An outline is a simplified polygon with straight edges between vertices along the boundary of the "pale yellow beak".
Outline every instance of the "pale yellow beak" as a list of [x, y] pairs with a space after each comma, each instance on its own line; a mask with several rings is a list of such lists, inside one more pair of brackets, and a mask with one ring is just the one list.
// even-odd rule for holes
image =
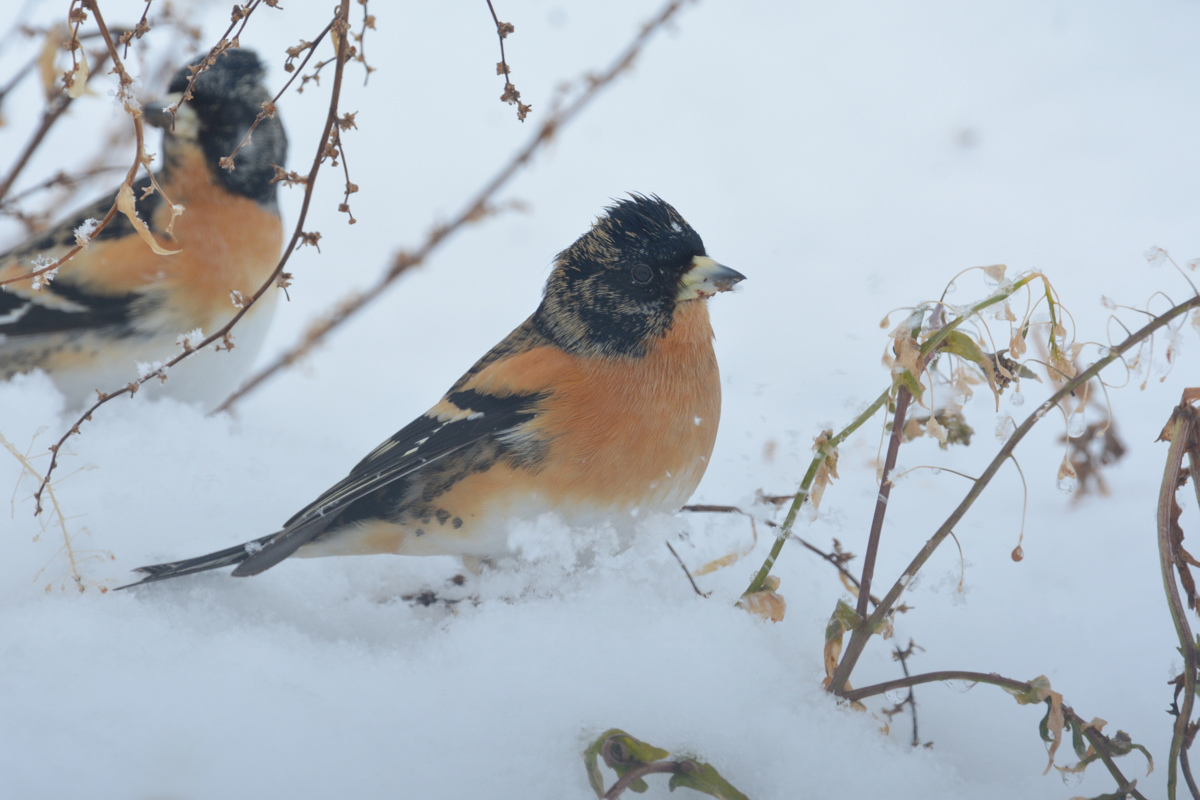
[[167, 109], [179, 102], [183, 93], [173, 93], [146, 103], [143, 108], [143, 118], [146, 123], [172, 133], [177, 138], [196, 140], [199, 133], [199, 121], [196, 112], [187, 104], [181, 104], [175, 114], [174, 121], [174, 128], [172, 129], [172, 118]]
[[691, 268], [683, 275], [679, 291], [675, 298], [679, 302], [700, 298], [708, 298], [719, 292], [729, 291], [737, 283], [745, 279], [745, 276], [735, 270], [725, 266], [706, 256], [695, 256]]

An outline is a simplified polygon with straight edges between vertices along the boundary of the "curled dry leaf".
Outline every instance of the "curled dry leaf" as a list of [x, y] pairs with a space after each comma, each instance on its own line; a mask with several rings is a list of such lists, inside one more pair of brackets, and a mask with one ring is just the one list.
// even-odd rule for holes
[[753, 516], [747, 516], [751, 524], [752, 539], [748, 546], [728, 553], [703, 565], [693, 572], [696, 577], [712, 573], [731, 565], [750, 554], [757, 545], [757, 528]]
[[894, 370], [899, 369], [907, 370], [915, 377], [919, 377], [922, 372], [919, 343], [905, 330], [900, 329], [894, 337], [895, 342], [894, 349], [896, 357]]
[[778, 622], [783, 620], [786, 610], [786, 600], [775, 591], [778, 587], [780, 582], [778, 576], [768, 576], [764, 582], [764, 588], [760, 591], [744, 595], [737, 601], [736, 606], [759, 616], [769, 621]]
[[86, 54], [83, 48], [79, 47], [75, 53], [76, 61], [75, 68], [69, 77], [67, 93], [72, 100], [77, 99], [83, 95], [86, 89], [89, 75], [89, 69]]
[[1068, 456], [1064, 454], [1057, 476], [1057, 480], [1061, 481], [1066, 480], [1077, 480], [1077, 474], [1075, 469]]
[[837, 469], [839, 453], [836, 447], [831, 445], [832, 431], [824, 431], [814, 439], [813, 451], [825, 455], [818, 468], [810, 493], [810, 500], [814, 511], [818, 509], [825, 490], [838, 476]]
[[1048, 710], [1042, 725], [1044, 740], [1048, 742], [1048, 764], [1043, 774], [1047, 774], [1054, 765], [1055, 755], [1063, 740], [1063, 733], [1066, 726], [1062, 694], [1052, 690], [1049, 679], [1042, 675], [1029, 682], [1031, 688], [1025, 692], [1020, 692], [1010, 689], [1004, 689], [1014, 696], [1020, 705], [1047, 702]]
[[996, 282], [1002, 282], [1004, 279], [1006, 269], [1006, 265], [1002, 264], [997, 264], [981, 267], [982, 270], [988, 278]]
[[58, 25], [50, 28], [47, 32], [37, 61], [38, 71], [44, 95], [47, 103], [52, 102], [57, 95], [60, 88], [59, 79], [60, 75], [56, 67], [57, 56], [64, 40], [70, 34], [66, 26]]
[[129, 183], [124, 183], [119, 190], [117, 197], [118, 210], [124, 214], [133, 226], [142, 240], [158, 255], [172, 255], [181, 252], [180, 250], [168, 250], [157, 243], [148, 227], [137, 215], [135, 202], [132, 189]]
[[947, 444], [947, 434], [945, 430], [937, 420], [936, 415], [931, 415], [927, 420], [925, 428], [927, 435], [938, 440], [944, 448]]

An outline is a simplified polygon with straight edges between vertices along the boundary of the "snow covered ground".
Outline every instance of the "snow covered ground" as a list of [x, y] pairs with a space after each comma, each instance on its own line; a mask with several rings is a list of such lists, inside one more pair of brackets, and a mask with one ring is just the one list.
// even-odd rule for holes
[[[1121, 4], [1034, 0], [999, 3], [719, 3], [694, 5], [502, 195], [529, 207], [467, 229], [300, 364], [221, 418], [143, 396], [108, 404], [72, 443], [54, 485], [90, 590], [75, 592], [50, 515], [36, 520], [18, 462], [0, 451], [0, 487], [13, 497], [0, 528], [0, 795], [17, 798], [590, 797], [580, 752], [611, 726], [677, 753], [697, 753], [750, 797], [1064, 798], [1113, 790], [1099, 764], [1068, 786], [1051, 772], [1036, 729], [1043, 709], [1019, 706], [998, 689], [925, 686], [917, 691], [922, 748], [912, 749], [907, 715], [879, 734], [880, 718], [839, 709], [820, 690], [824, 624], [843, 591], [831, 567], [790, 543], [777, 565], [789, 614], [772, 625], [731, 607], [770, 546], [765, 528], [752, 555], [698, 581], [711, 597], [697, 598], [662, 541], [671, 539], [691, 568], [751, 542], [746, 521], [725, 516], [650, 520], [633, 549], [577, 567], [569, 533], [548, 522], [513, 532], [528, 560], [455, 588], [453, 560], [297, 559], [250, 581], [215, 573], [131, 592], [104, 593], [146, 562], [196, 554], [267, 533], [351, 467], [370, 447], [429, 406], [474, 359], [533, 310], [553, 255], [580, 234], [608, 200], [629, 191], [660, 193], [694, 224], [712, 255], [749, 276], [739, 290], [711, 302], [726, 396], [718, 447], [696, 502], [750, 504], [756, 491], [794, 491], [821, 428], [843, 425], [887, 384], [879, 320], [890, 310], [935, 298], [961, 268], [994, 263], [1047, 272], [1072, 314], [1080, 341], [1120, 337], [1100, 296], [1142, 308], [1158, 290], [1181, 300], [1191, 290], [1172, 268], [1148, 264], [1142, 253], [1161, 245], [1181, 263], [1200, 255], [1195, 41], [1200, 5], [1182, 0]], [[951, 543], [933, 558], [907, 596], [893, 643], [872, 642], [852, 680], [859, 686], [900, 676], [889, 648], [916, 640], [912, 670], [974, 669], [1027, 680], [1043, 673], [1083, 718], [1102, 717], [1151, 749], [1160, 768], [1147, 778], [1140, 755], [1121, 761], [1149, 797], [1164, 795], [1172, 677], [1181, 666], [1158, 572], [1152, 521], [1166, 445], [1153, 442], [1184, 386], [1197, 384], [1196, 332], [1184, 327], [1170, 374], [1160, 339], [1144, 392], [1138, 375], [1110, 398], [1129, 455], [1106, 474], [1113, 493], [1076, 502], [1055, 488], [1063, 423], [1049, 417], [1017, 451], [1030, 489], [1023, 562], [1013, 563], [1023, 499], [1016, 470], [1006, 469], [958, 528], [966, 574]], [[506, 44], [514, 81], [535, 111], [523, 126], [498, 98], [496, 39], [484, 4], [371, 4], [379, 30], [367, 40], [370, 86], [352, 68], [342, 108], [359, 113], [346, 141], [356, 226], [337, 213], [341, 180], [323, 172], [308, 229], [322, 232], [321, 251], [300, 250], [265, 355], [283, 350], [321, 309], [369, 280], [465, 201], [531, 133], [559, 81], [605, 65], [655, 8], [643, 2], [571, 3], [500, 0], [497, 13], [517, 26]], [[839, 480], [797, 533], [862, 554], [873, 508], [878, 419], [842, 450]], [[889, 584], [967, 489], [960, 477], [918, 469], [893, 491], [876, 581]], [[45, 466], [44, 450], [73, 419], [43, 376], [0, 384], [0, 433]], [[978, 434], [970, 448], [944, 453], [926, 439], [901, 450], [902, 467], [932, 464], [978, 474], [1000, 445], [992, 433], [1006, 414], [1022, 419], [1047, 390], [1027, 381], [1023, 405], [978, 396], [967, 411]], [[330, 3], [294, 0], [257, 13], [241, 42], [272, 55], [321, 29]], [[64, 165], [95, 130], [121, 120], [103, 92], [74, 107], [25, 175], [26, 185]], [[310, 163], [326, 97], [312, 90], [281, 105], [296, 170]], [[32, 85], [4, 101], [3, 152], [23, 144], [42, 102]], [[424, 609], [401, 598], [424, 589], [477, 600]], [[136, 21], [141, 3], [104, 4], [109, 23]], [[202, 6], [210, 40], [225, 28], [227, 5]], [[947, 299], [964, 304], [990, 290], [970, 276]], [[32, 43], [0, 53], [5, 72], [35, 52]], [[35, 21], [65, 16], [65, 3], [40, 2]], [[283, 206], [294, 221], [301, 196], [287, 191]], [[665, 779], [650, 780], [652, 797], [666, 797]], [[1183, 524], [1195, 536], [1194, 502]]]

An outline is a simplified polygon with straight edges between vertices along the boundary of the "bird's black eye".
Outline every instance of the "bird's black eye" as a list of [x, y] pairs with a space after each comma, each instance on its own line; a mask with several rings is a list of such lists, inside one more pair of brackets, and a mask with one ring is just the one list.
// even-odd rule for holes
[[653, 277], [653, 271], [649, 266], [640, 263], [634, 265], [631, 269], [631, 275], [635, 283], [644, 285], [650, 282]]

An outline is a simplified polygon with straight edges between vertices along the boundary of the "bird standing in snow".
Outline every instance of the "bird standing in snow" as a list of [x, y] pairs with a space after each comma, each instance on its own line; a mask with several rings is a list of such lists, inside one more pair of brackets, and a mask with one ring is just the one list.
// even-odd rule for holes
[[[143, 120], [163, 128], [163, 168], [154, 176], [163, 193], [145, 193], [152, 180], [147, 176], [132, 185], [137, 214], [169, 256], [154, 252], [123, 213], [93, 236], [90, 231], [115, 203], [115, 193], [76, 213], [57, 227], [0, 256], [0, 280], [26, 278], [0, 286], [0, 380], [38, 368], [47, 371], [73, 407], [137, 378], [139, 363], [161, 362], [178, 353], [182, 336], [194, 343], [227, 323], [239, 309], [235, 303], [252, 295], [267, 280], [281, 257], [283, 234], [274, 179], [276, 166], [284, 166], [287, 148], [286, 134], [278, 117], [264, 118], [254, 130], [252, 143], [237, 150], [232, 169], [221, 168], [219, 161], [233, 153], [271, 95], [262, 84], [264, 68], [253, 51], [228, 50], [195, 79], [190, 99], [180, 105], [173, 121], [164, 109], [181, 99], [192, 73], [187, 66], [176, 73], [168, 87], [169, 95], [144, 107]], [[271, 290], [250, 308], [234, 331], [235, 350], [195, 354], [172, 370], [164, 389], [175, 396], [214, 406], [232, 391], [249, 366], [266, 333], [277, 295]], [[77, 232], [90, 241], [47, 282], [26, 277], [39, 265], [51, 264], [76, 245]], [[176, 218], [168, 202], [184, 209]]]
[[706, 299], [745, 278], [708, 257], [700, 237], [672, 207], [656, 197], [638, 196], [616, 202], [582, 237], [558, 255], [538, 309], [462, 376], [436, 405], [374, 449], [347, 476], [286, 522], [279, 532], [205, 556], [139, 568], [144, 583], [232, 565], [235, 577], [258, 574], [288, 557], [391, 553], [405, 555], [460, 555], [471, 561], [506, 554], [509, 522], [555, 511], [569, 524], [635, 516], [640, 512], [677, 511], [693, 493], [705, 472], [718, 429], [721, 393]]

